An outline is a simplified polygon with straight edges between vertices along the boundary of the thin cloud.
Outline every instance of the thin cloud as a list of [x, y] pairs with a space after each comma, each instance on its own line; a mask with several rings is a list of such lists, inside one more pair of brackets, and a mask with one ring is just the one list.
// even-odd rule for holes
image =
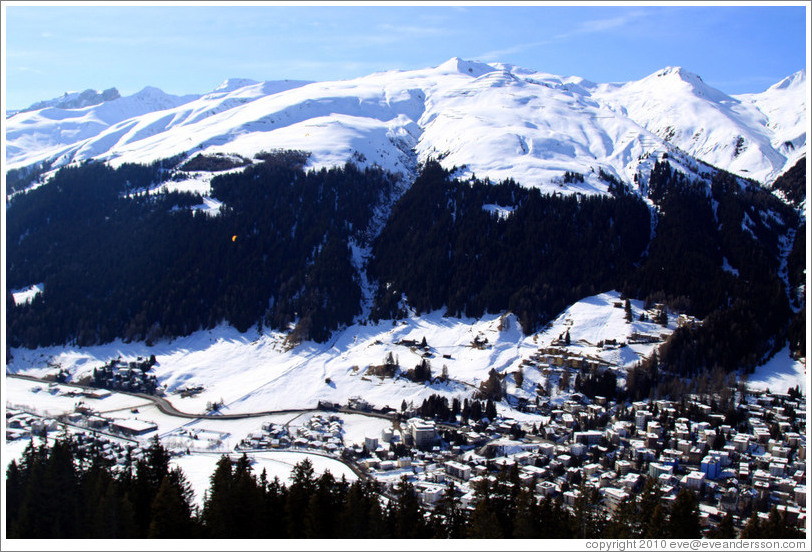
[[504, 48], [489, 51], [477, 57], [483, 61], [498, 61], [507, 56], [542, 46], [553, 44], [572, 37], [600, 33], [625, 27], [648, 14], [643, 11], [638, 10], [618, 16], [607, 18], [584, 21], [578, 27], [571, 31], [558, 34], [549, 39], [518, 44]]
[[634, 11], [622, 15], [609, 18], [599, 19], [586, 21], [582, 23], [574, 30], [567, 33], [563, 33], [556, 35], [555, 39], [562, 39], [604, 32], [627, 26], [648, 14], [643, 11]]
[[[402, 43], [407, 44], [416, 39], [424, 39], [438, 37], [449, 36], [456, 32], [444, 27], [433, 26], [401, 25], [384, 23], [375, 27], [372, 33], [355, 33], [344, 38], [346, 46], [354, 48], [364, 48]], [[322, 39], [332, 44], [338, 36], [332, 35], [326, 35]]]
[[180, 37], [166, 36], [105, 36], [84, 36], [75, 38], [76, 43], [93, 44], [103, 44], [115, 46], [139, 46], [147, 44], [183, 44], [184, 40]]
[[527, 50], [550, 44], [553, 41], [547, 40], [542, 41], [537, 41], [516, 45], [502, 49], [493, 50], [475, 57], [478, 59], [485, 62], [490, 62], [501, 61], [506, 56], [512, 55]]
[[29, 67], [23, 66], [15, 67], [11, 66], [7, 68], [17, 72], [24, 73], [28, 73], [41, 75], [46, 73], [41, 70]]
[[380, 30], [390, 34], [406, 35], [410, 37], [419, 36], [441, 36], [450, 34], [449, 29], [440, 27], [408, 25], [396, 25], [388, 23], [385, 23], [378, 26]]

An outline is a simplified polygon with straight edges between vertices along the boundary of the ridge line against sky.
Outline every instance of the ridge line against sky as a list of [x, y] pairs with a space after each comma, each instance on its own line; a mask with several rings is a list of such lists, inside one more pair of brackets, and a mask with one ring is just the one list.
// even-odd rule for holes
[[485, 62], [500, 62], [563, 76], [578, 76], [594, 82], [622, 82], [638, 80], [666, 66], [680, 66], [701, 76], [706, 83], [730, 95], [760, 92], [808, 65], [809, 6], [807, 2], [761, 3], [724, 2], [713, 5], [647, 3], [574, 5], [557, 3], [506, 5], [485, 5], [425, 3], [392, 6], [378, 3], [281, 5], [259, 1], [242, 5], [217, 5], [107, 2], [93, 5], [3, 2], [3, 95], [6, 109], [20, 109], [67, 92], [116, 87], [125, 96], [152, 85], [174, 95], [207, 93], [229, 78], [247, 78], [257, 80], [343, 80], [387, 70], [409, 70], [436, 66], [453, 57]]

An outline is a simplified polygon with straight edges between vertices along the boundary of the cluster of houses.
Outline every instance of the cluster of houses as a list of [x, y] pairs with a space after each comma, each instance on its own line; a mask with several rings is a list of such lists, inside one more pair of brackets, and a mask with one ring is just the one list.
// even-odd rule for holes
[[34, 435], [41, 435], [45, 433], [57, 431], [59, 427], [57, 420], [53, 418], [46, 418], [30, 414], [21, 410], [11, 408], [7, 408], [6, 413], [6, 441], [9, 442], [21, 439], [27, 439]]
[[125, 362], [118, 359], [114, 359], [99, 368], [94, 368], [92, 379], [93, 386], [99, 388], [151, 394], [157, 394], [159, 390], [157, 378], [154, 374], [149, 373], [156, 362], [154, 355], [148, 359], [144, 360], [140, 357], [135, 361]]
[[267, 449], [290, 448], [320, 450], [328, 453], [339, 454], [343, 448], [343, 420], [336, 414], [314, 414], [303, 426], [297, 426], [292, 431], [289, 426], [270, 422], [264, 422], [261, 427], [261, 431], [248, 434], [237, 446], [237, 450], [258, 450]]
[[[104, 424], [74, 425], [86, 420], [79, 420], [77, 413], [55, 418], [45, 418], [12, 408], [6, 408], [6, 440], [11, 441], [49, 434], [60, 434], [70, 429], [73, 442], [77, 445], [77, 455], [87, 457], [95, 453], [99, 454], [112, 465], [123, 465], [136, 462], [144, 457], [145, 450], [138, 442], [126, 439], [129, 434], [127, 430], [131, 423], [140, 422], [136, 420], [124, 420], [108, 421]], [[109, 430], [108, 434], [86, 430], [98, 428]], [[122, 438], [114, 434], [119, 423], [124, 430], [118, 432]]]
[[[366, 439], [369, 456], [356, 461], [370, 476], [392, 486], [405, 474], [414, 484], [425, 504], [430, 506], [438, 501], [452, 481], [461, 496], [463, 506], [471, 506], [476, 482], [484, 478], [495, 478], [502, 469], [515, 466], [523, 483], [535, 485], [536, 495], [560, 497], [566, 505], [573, 505], [584, 487], [596, 489], [601, 499], [600, 505], [609, 515], [622, 503], [641, 491], [650, 478], [658, 483], [664, 503], [672, 502], [683, 487], [694, 491], [699, 501], [701, 522], [707, 529], [716, 526], [728, 512], [740, 528], [754, 509], [766, 518], [773, 505], [786, 512], [788, 521], [802, 528], [806, 522], [806, 475], [805, 398], [798, 396], [758, 393], [737, 404], [742, 416], [738, 424], [727, 423], [726, 415], [714, 411], [715, 400], [711, 397], [689, 396], [684, 403], [662, 400], [620, 405], [610, 402], [598, 405], [577, 394], [559, 405], [543, 405], [542, 427], [534, 427], [501, 417], [475, 429], [468, 426], [456, 427], [459, 434], [474, 437], [463, 445], [452, 446], [441, 438], [442, 429], [454, 426], [413, 418], [400, 425], [400, 436], [387, 431], [378, 439]], [[528, 433], [517, 440], [510, 436], [517, 425]], [[696, 421], [680, 414], [687, 408], [700, 415]], [[397, 443], [407, 446], [408, 454], [395, 455]], [[596, 421], [606, 422], [596, 428]]]
[[133, 438], [138, 437], [151, 437], [157, 430], [157, 426], [154, 422], [131, 417], [125, 418], [112, 418], [101, 415], [81, 402], [75, 405], [74, 412], [52, 417], [45, 417], [14, 408], [7, 408], [6, 415], [6, 441], [12, 441], [22, 439], [29, 439], [33, 436], [41, 436], [71, 428], [81, 434], [83, 430], [87, 432], [105, 434], [115, 437]]

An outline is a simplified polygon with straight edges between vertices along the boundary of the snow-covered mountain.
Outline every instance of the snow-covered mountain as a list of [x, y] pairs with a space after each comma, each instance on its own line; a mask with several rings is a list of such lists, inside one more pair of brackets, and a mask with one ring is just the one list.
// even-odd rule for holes
[[101, 136], [109, 129], [124, 121], [136, 121], [143, 116], [164, 111], [189, 102], [198, 96], [176, 96], [167, 94], [155, 87], [146, 87], [137, 93], [126, 97], [120, 97], [99, 103], [75, 108], [62, 107], [62, 102], [34, 110], [21, 112], [8, 118], [5, 124], [8, 169], [45, 160], [54, 161], [55, 166], [60, 166], [74, 160], [89, 159], [94, 155], [71, 155], [65, 156], [65, 152], [81, 150], [83, 145]]
[[19, 113], [39, 110], [48, 107], [55, 107], [63, 109], [76, 109], [100, 104], [106, 101], [111, 101], [119, 98], [121, 93], [115, 88], [111, 88], [103, 91], [99, 91], [91, 89], [87, 89], [81, 92], [65, 92], [62, 96], [48, 100], [41, 101], [37, 102], [26, 108], [9, 112], [8, 116]]
[[18, 168], [49, 159], [55, 166], [95, 158], [117, 165], [126, 162], [147, 162], [176, 155], [235, 153], [248, 157], [273, 148], [300, 149], [312, 152], [309, 165], [319, 168], [352, 160], [412, 176], [416, 164], [433, 156], [447, 167], [464, 167], [463, 173], [499, 180], [510, 177], [526, 186], [561, 191], [566, 171], [584, 174], [583, 182], [567, 182], [566, 190], [588, 193], [603, 193], [608, 185], [598, 177], [600, 170], [631, 183], [640, 165], [658, 153], [686, 154], [706, 163], [768, 183], [806, 152], [806, 73], [801, 71], [759, 94], [728, 96], [682, 68], [666, 68], [638, 81], [618, 84], [596, 84], [577, 77], [562, 77], [505, 64], [486, 64], [454, 58], [436, 67], [411, 71], [388, 71], [350, 80], [327, 82], [275, 81], [262, 83], [232, 78], [205, 96], [170, 96], [154, 88], [94, 106], [72, 109], [49, 107], [12, 116], [6, 120], [7, 168]]
[[680, 67], [668, 67], [641, 80], [622, 84], [603, 84], [591, 88], [592, 96], [634, 120], [648, 130], [698, 159], [737, 174], [761, 181], [771, 181], [786, 169], [805, 152], [806, 138], [805, 71], [800, 71], [759, 94], [730, 96], [704, 83], [699, 76]]

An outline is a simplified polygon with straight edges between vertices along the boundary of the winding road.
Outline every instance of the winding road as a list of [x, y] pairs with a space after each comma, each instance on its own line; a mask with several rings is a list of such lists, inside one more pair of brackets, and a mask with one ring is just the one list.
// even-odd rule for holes
[[[137, 393], [115, 390], [113, 392], [143, 399], [149, 401], [157, 407], [159, 411], [166, 415], [181, 418], [199, 420], [228, 420], [243, 419], [275, 415], [285, 415], [324, 411], [324, 409], [318, 408], [286, 409], [244, 413], [211, 413], [207, 414], [191, 413], [180, 411], [165, 398], [159, 396], [141, 393]], [[384, 414], [375, 412], [355, 410], [343, 407], [336, 411], [343, 413], [347, 413], [392, 420], [396, 415]], [[21, 374], [7, 374], [6, 377], [22, 379], [44, 384], [55, 383], [52, 381]], [[74, 387], [86, 390], [99, 390], [96, 387], [74, 383], [59, 383], [59, 385]]]

